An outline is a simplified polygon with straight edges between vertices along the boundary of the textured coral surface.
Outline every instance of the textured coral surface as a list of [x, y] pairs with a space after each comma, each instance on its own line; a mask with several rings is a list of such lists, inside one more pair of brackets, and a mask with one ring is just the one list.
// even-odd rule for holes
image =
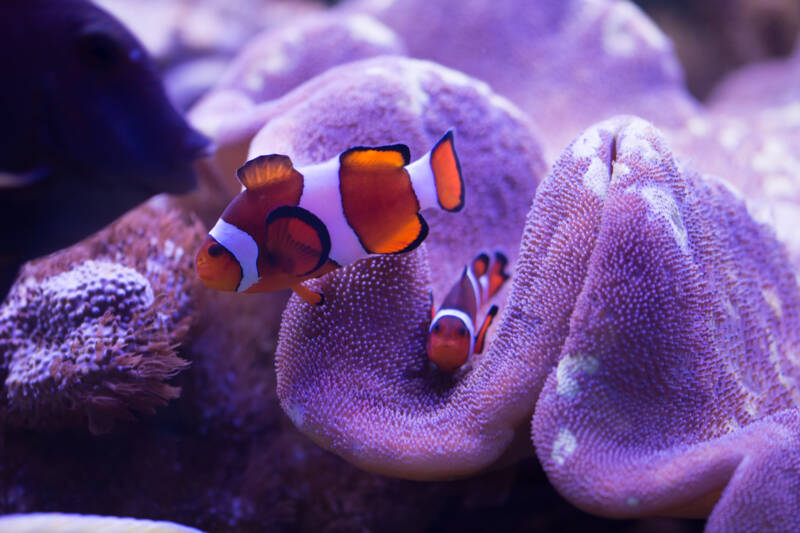
[[774, 226], [778, 237], [786, 244], [794, 266], [800, 265], [800, 233], [797, 229], [800, 219], [800, 119], [800, 49], [788, 59], [750, 66], [731, 75], [712, 94], [707, 112], [690, 119], [687, 128], [672, 132], [677, 153], [691, 160], [693, 166], [718, 175], [736, 185], [744, 194], [757, 218]]
[[161, 208], [146, 206], [128, 215], [107, 229], [71, 248], [35, 262], [26, 268], [0, 310], [0, 350], [4, 380], [1, 404], [3, 421], [15, 425], [40, 428], [88, 425], [93, 433], [110, 431], [115, 418], [131, 418], [131, 411], [150, 413], [179, 394], [179, 389], [165, 382], [189, 364], [175, 354], [175, 347], [186, 335], [193, 306], [192, 297], [197, 284], [187, 250], [196, 248], [203, 233], [198, 223], [182, 220], [180, 215]]
[[[797, 26], [797, 4], [786, 0], [651, 1], [660, 13], [690, 13], [689, 23], [658, 16], [674, 44], [628, 0], [492, 1], [349, 0], [329, 9], [312, 0], [99, 0], [123, 17], [160, 61], [171, 96], [184, 108], [199, 98], [189, 117], [216, 145], [214, 156], [202, 162], [201, 188], [179, 202], [209, 226], [241, 187], [233, 173], [250, 156], [282, 151], [299, 164], [321, 161], [353, 145], [406, 142], [417, 157], [453, 125], [467, 185], [467, 207], [461, 214], [425, 213], [432, 231], [422, 248], [405, 256], [366, 259], [311, 284], [330, 295], [325, 306], [315, 309], [285, 293], [254, 295], [222, 294], [196, 287], [190, 263], [201, 230], [189, 219], [168, 214], [156, 203], [80, 245], [30, 265], [0, 313], [0, 513], [46, 511], [101, 514], [167, 520], [211, 531], [603, 531], [798, 530], [798, 299], [795, 273], [766, 223], [773, 226], [795, 268], [800, 263], [798, 171], [798, 58], [750, 67], [732, 75], [701, 105], [686, 90], [677, 57], [683, 57], [692, 89], [740, 62], [785, 52]], [[424, 350], [431, 289], [437, 304], [476, 251], [499, 246], [511, 257], [516, 279], [493, 301], [502, 307], [486, 351], [450, 377], [429, 366]], [[618, 113], [636, 113], [663, 130], [675, 154], [650, 124], [628, 117], [585, 127]], [[366, 469], [406, 478], [464, 477], [453, 481], [413, 481], [375, 474]], [[709, 517], [705, 520], [647, 518], [656, 515]], [[534, 194], [549, 163], [554, 170]], [[717, 51], [694, 52], [697, 42]]]
[[403, 37], [411, 55], [433, 60], [486, 81], [499, 93], [509, 98], [531, 116], [538, 127], [547, 134], [544, 138], [546, 152], [554, 158], [576, 133], [596, 121], [620, 113], [643, 114], [660, 126], [678, 126], [695, 111], [696, 103], [684, 90], [682, 72], [669, 40], [637, 7], [628, 1], [566, 0], [521, 3], [515, 0], [477, 1], [446, 0], [442, 1], [408, 0], [385, 2], [378, 0], [363, 0], [343, 6], [348, 9], [367, 9]]
[[[725, 531], [731, 527], [797, 529], [800, 491], [798, 439], [800, 388], [798, 286], [785, 254], [770, 228], [753, 221], [744, 203], [723, 182], [679, 169], [657, 131], [638, 119], [618, 119], [589, 128], [566, 151], [540, 189], [530, 215], [515, 285], [509, 300], [509, 313], [521, 313], [497, 334], [540, 336], [529, 324], [534, 317], [543, 317], [555, 334], [533, 420], [532, 434], [537, 453], [551, 481], [565, 496], [586, 510], [611, 516], [660, 515], [705, 516], [713, 509], [707, 529]], [[542, 276], [541, 254], [567, 261], [574, 284]], [[560, 290], [573, 286], [561, 300], [562, 320], [555, 322], [543, 302], [552, 289]], [[573, 217], [582, 217], [568, 225], [582, 230], [562, 241], [552, 229]], [[520, 351], [539, 358], [545, 355], [532, 344]]]
[[[513, 287], [496, 335], [485, 356], [453, 381], [430, 370], [425, 361], [427, 267], [423, 253], [369, 260], [326, 277], [319, 285], [331, 298], [325, 306], [314, 309], [292, 298], [282, 324], [277, 365], [282, 405], [297, 426], [321, 444], [362, 467], [399, 476], [427, 478], [461, 475], [486, 467], [505, 453], [514, 454], [514, 433], [534, 410], [532, 434], [538, 455], [551, 481], [567, 498], [590, 512], [612, 516], [670, 515], [703, 518], [714, 508], [708, 528], [723, 530], [733, 522], [755, 527], [797, 527], [798, 479], [795, 473], [777, 478], [774, 490], [766, 480], [799, 469], [797, 443], [800, 366], [798, 354], [798, 287], [784, 251], [769, 227], [755, 223], [741, 199], [722, 181], [679, 169], [660, 134], [644, 120], [622, 117], [591, 127], [569, 146], [538, 193], [529, 216]], [[772, 509], [766, 519], [760, 509]]]

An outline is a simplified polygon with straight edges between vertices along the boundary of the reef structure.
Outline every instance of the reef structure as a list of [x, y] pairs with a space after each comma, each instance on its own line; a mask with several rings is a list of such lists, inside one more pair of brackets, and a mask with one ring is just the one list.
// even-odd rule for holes
[[79, 244], [27, 265], [0, 310], [0, 350], [4, 383], [1, 403], [3, 420], [11, 425], [42, 429], [87, 425], [94, 434], [110, 431], [115, 419], [130, 419], [133, 412], [152, 413], [155, 408], [178, 396], [180, 389], [165, 382], [190, 364], [174, 351], [189, 330], [196, 284], [190, 252], [202, 241], [204, 231], [196, 220], [150, 203], [126, 215], [116, 223]]
[[538, 190], [527, 222], [512, 287], [487, 354], [450, 384], [434, 380], [424, 370], [429, 265], [419, 253], [355, 264], [322, 280], [331, 303], [315, 310], [293, 298], [286, 309], [277, 354], [278, 390], [283, 406], [298, 427], [320, 444], [362, 468], [403, 477], [429, 479], [468, 475], [494, 464], [517, 445], [520, 429], [530, 432], [536, 451], [552, 484], [569, 500], [588, 512], [617, 517], [666, 516], [709, 517], [708, 531], [721, 531], [735, 527], [797, 529], [800, 459], [798, 443], [800, 292], [785, 251], [770, 227], [756, 222], [728, 183], [678, 167], [661, 134], [650, 124], [634, 117], [620, 117], [592, 126], [571, 143]]

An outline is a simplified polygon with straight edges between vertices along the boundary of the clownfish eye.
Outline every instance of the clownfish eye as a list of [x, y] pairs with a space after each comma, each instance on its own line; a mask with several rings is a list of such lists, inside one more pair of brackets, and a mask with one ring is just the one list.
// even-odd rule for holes
[[437, 322], [434, 326], [433, 328], [433, 332], [436, 333], [440, 333], [441, 329], [441, 325]]
[[468, 333], [466, 329], [462, 326], [460, 326], [458, 330], [458, 333], [461, 338], [466, 337]]
[[224, 247], [217, 243], [215, 243], [208, 247], [208, 255], [215, 258], [221, 256], [224, 251]]

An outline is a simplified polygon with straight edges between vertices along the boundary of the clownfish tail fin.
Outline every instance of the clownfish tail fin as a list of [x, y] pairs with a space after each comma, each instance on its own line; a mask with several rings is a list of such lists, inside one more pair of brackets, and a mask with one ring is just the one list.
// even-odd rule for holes
[[505, 271], [508, 264], [508, 259], [502, 252], [496, 251], [494, 254], [494, 259], [488, 269], [488, 277], [487, 298], [490, 298], [495, 295], [510, 277], [510, 275]]
[[487, 314], [484, 321], [475, 337], [474, 350], [472, 351], [476, 354], [482, 353], [484, 347], [486, 334], [498, 311], [498, 305], [492, 305]]
[[292, 287], [294, 292], [304, 300], [311, 305], [316, 306], [322, 306], [325, 302], [324, 294], [320, 292], [316, 292], [301, 284]]
[[436, 207], [445, 211], [454, 212], [460, 211], [464, 205], [465, 189], [459, 161], [454, 147], [453, 130], [448, 130], [429, 152], [419, 159], [410, 164], [407, 168], [420, 209]]
[[448, 130], [430, 151], [430, 164], [433, 174], [436, 190], [437, 200], [440, 207], [446, 211], [455, 212], [459, 211], [464, 207], [465, 189], [460, 164], [454, 146], [453, 130]]

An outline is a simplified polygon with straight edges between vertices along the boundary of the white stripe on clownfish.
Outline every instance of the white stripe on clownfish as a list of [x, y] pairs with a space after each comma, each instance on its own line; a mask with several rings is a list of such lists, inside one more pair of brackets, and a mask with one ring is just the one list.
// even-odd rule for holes
[[243, 292], [259, 280], [257, 263], [258, 255], [258, 245], [250, 234], [220, 218], [208, 234], [233, 255], [242, 270], [242, 278], [237, 288], [237, 292]]
[[[471, 266], [466, 268], [466, 273], [474, 292], [476, 308], [476, 312], [482, 306], [484, 298], [483, 299], [484, 293], [481, 289], [482, 285], [476, 278]], [[484, 275], [483, 277], [489, 277]]]
[[349, 264], [368, 255], [362, 246], [357, 236], [348, 223], [343, 210], [341, 198], [339, 177], [340, 155], [336, 156], [326, 162], [296, 169], [304, 176], [304, 188], [299, 202], [299, 206], [315, 214], [325, 225], [331, 237], [331, 247], [329, 258], [342, 265]]
[[432, 151], [429, 151], [416, 161], [409, 164], [406, 168], [411, 179], [412, 186], [421, 210], [434, 207], [439, 208], [438, 197], [436, 186], [435, 178], [431, 164], [431, 159]]
[[458, 309], [449, 308], [445, 308], [439, 310], [434, 317], [429, 328], [429, 333], [432, 332], [436, 324], [441, 318], [449, 316], [459, 319], [464, 325], [468, 331], [470, 342], [468, 354], [473, 353], [475, 342], [475, 327], [472, 318], [466, 313]]

